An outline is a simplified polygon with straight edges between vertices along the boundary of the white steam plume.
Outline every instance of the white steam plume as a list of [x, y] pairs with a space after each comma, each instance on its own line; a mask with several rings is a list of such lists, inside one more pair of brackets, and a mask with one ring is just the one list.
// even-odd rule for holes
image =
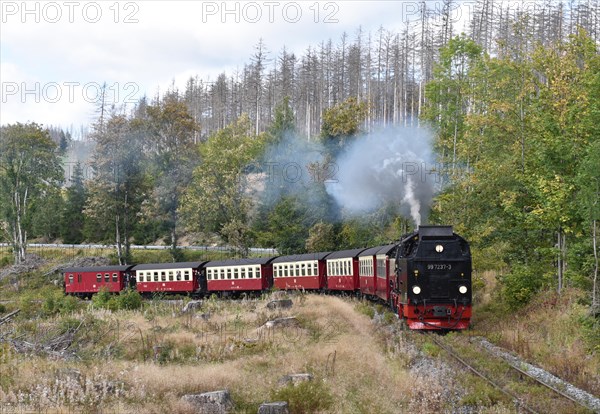
[[431, 147], [431, 132], [423, 128], [386, 128], [370, 134], [356, 138], [336, 160], [337, 169], [334, 182], [327, 183], [327, 190], [344, 209], [346, 213], [355, 214], [367, 213], [389, 204], [399, 205], [401, 213], [412, 218], [417, 226], [427, 217], [430, 204], [439, 180], [434, 168]]

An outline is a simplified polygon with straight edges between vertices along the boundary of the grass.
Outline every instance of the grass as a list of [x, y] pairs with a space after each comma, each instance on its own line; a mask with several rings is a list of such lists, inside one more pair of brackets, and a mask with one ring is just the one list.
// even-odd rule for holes
[[[41, 354], [24, 356], [2, 348], [0, 368], [0, 401], [25, 410], [47, 409], [92, 412], [96, 409], [124, 412], [189, 412], [189, 407], [179, 401], [182, 395], [226, 388], [232, 392], [237, 412], [255, 412], [261, 402], [276, 399], [289, 401], [294, 412], [329, 412], [334, 413], [363, 412], [396, 413], [400, 407], [409, 407], [414, 394], [415, 382], [408, 378], [407, 364], [402, 358], [401, 342], [375, 330], [372, 320], [356, 311], [357, 302], [334, 297], [305, 295], [289, 310], [270, 311], [266, 308], [269, 298], [236, 301], [208, 299], [198, 314], [211, 314], [207, 319], [179, 313], [180, 305], [162, 302], [146, 302], [141, 310], [117, 310], [99, 309], [90, 301], [80, 301], [72, 311], [46, 313], [41, 307], [31, 309], [27, 317], [19, 317], [14, 324], [23, 339], [31, 341], [47, 340], [78, 324], [82, 324], [70, 349], [77, 355], [76, 359], [54, 360]], [[305, 372], [314, 376], [313, 380], [295, 387], [277, 385], [283, 375]], [[270, 330], [261, 327], [266, 320], [294, 315], [299, 322], [297, 326]]]

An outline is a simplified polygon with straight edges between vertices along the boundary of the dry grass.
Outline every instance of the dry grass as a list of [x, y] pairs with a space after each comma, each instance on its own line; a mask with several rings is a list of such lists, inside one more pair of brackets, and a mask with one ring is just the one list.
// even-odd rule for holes
[[600, 395], [600, 348], [594, 349], [590, 340], [585, 337], [584, 325], [582, 321], [587, 317], [588, 308], [581, 304], [584, 293], [574, 289], [564, 289], [560, 296], [555, 292], [543, 292], [524, 308], [516, 312], [500, 306], [493, 301], [497, 283], [494, 272], [486, 272], [484, 278], [486, 287], [481, 294], [482, 302], [476, 303], [473, 334], [485, 336], [500, 346], [515, 352], [532, 363], [541, 367], [595, 395]]
[[[157, 413], [161, 412], [188, 413], [190, 408], [179, 400], [182, 395], [224, 389], [232, 391], [237, 412], [255, 412], [259, 404], [281, 394], [280, 377], [293, 373], [311, 373], [314, 378], [311, 386], [316, 395], [333, 399], [333, 404], [322, 408], [323, 413], [394, 413], [415, 409], [432, 412], [445, 409], [442, 380], [424, 376], [416, 378], [407, 367], [416, 354], [403, 334], [392, 334], [356, 310], [356, 302], [336, 297], [309, 295], [294, 298], [294, 308], [283, 311], [266, 310], [267, 300], [228, 301], [207, 301], [199, 314], [211, 313], [203, 318], [175, 313], [172, 304], [155, 304], [140, 312], [83, 311], [70, 317], [89, 321], [89, 327], [103, 331], [101, 336], [84, 335], [76, 345], [86, 353], [83, 361], [54, 361], [41, 356], [33, 357], [12, 356], [0, 362], [0, 374], [10, 375], [10, 381], [0, 383], [0, 401], [22, 409], [47, 410], [73, 409], [78, 412], [94, 412], [100, 408], [105, 411]], [[261, 327], [266, 320], [294, 315], [299, 321], [297, 326], [267, 331]], [[61, 323], [59, 317], [45, 323]], [[312, 401], [318, 408], [320, 401]], [[424, 388], [433, 391], [424, 394]]]

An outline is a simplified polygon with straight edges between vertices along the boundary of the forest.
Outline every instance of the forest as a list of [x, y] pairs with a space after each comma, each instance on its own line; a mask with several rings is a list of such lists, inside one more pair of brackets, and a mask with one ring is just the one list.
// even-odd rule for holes
[[[476, 271], [498, 271], [502, 298], [512, 308], [524, 305], [540, 290], [576, 287], [590, 293], [586, 303], [595, 314], [600, 312], [598, 292], [600, 189], [600, 3], [591, 0], [570, 3], [538, 2], [526, 9], [510, 2], [477, 1], [465, 30], [458, 29], [452, 15], [456, 2], [446, 0], [440, 9], [421, 3], [420, 18], [406, 24], [402, 31], [356, 29], [354, 33], [309, 46], [300, 57], [283, 49], [275, 57], [261, 39], [241, 71], [221, 74], [214, 82], [204, 81], [201, 74], [190, 78], [183, 90], [176, 88], [140, 100], [133, 109], [113, 106], [107, 88], [97, 104], [97, 118], [83, 141], [71, 139], [71, 132], [34, 123], [3, 125], [0, 131], [0, 240], [11, 244], [16, 263], [26, 260], [26, 244], [32, 240], [59, 241], [66, 243], [96, 242], [114, 244], [120, 263], [131, 261], [130, 245], [160, 243], [170, 246], [173, 260], [182, 259], [181, 243], [229, 245], [242, 257], [250, 247], [274, 247], [282, 254], [336, 250], [389, 243], [420, 223], [450, 224], [473, 244]], [[387, 160], [364, 150], [361, 164], [350, 162], [364, 145], [399, 154], [398, 161], [406, 174], [410, 165], [428, 165], [428, 177], [407, 182], [406, 177], [375, 175], [368, 181], [360, 174]], [[345, 176], [362, 186], [337, 187]], [[90, 158], [73, 156], [82, 147], [91, 148]], [[374, 201], [358, 206], [351, 204], [358, 198]], [[74, 159], [78, 162], [65, 174], [66, 162]], [[357, 166], [348, 175], [345, 165]]]

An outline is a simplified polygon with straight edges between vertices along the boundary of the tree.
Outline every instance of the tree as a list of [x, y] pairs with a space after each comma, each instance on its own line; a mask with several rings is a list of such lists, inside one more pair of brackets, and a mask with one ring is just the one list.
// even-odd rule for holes
[[600, 299], [598, 296], [598, 287], [599, 259], [599, 240], [600, 202], [600, 140], [596, 140], [590, 147], [586, 156], [581, 165], [579, 174], [580, 192], [578, 197], [582, 206], [585, 218], [591, 228], [592, 253], [594, 262], [593, 266], [592, 289], [592, 303], [591, 307], [593, 315], [600, 312]]
[[219, 131], [211, 135], [206, 143], [200, 145], [199, 150], [201, 162], [194, 171], [192, 181], [185, 192], [179, 210], [189, 230], [218, 233], [227, 240], [231, 234], [236, 234], [236, 240], [244, 239], [239, 233], [241, 226], [232, 223], [246, 223], [252, 202], [250, 195], [252, 188], [252, 181], [248, 179], [248, 168], [257, 158], [262, 151], [265, 141], [264, 135], [254, 137], [250, 131], [252, 127], [249, 118], [243, 114], [238, 120]]
[[364, 119], [367, 113], [367, 106], [365, 102], [358, 102], [355, 97], [350, 97], [341, 103], [331, 108], [324, 111], [321, 132], [321, 136], [324, 142], [335, 152], [345, 145], [346, 140], [354, 136], [360, 132], [360, 126]]
[[281, 198], [267, 216], [266, 225], [264, 231], [258, 234], [259, 243], [264, 246], [276, 248], [280, 254], [297, 254], [305, 252], [305, 241], [308, 237], [307, 212], [306, 208], [302, 202], [293, 196], [287, 196]]
[[323, 252], [335, 250], [336, 246], [336, 235], [334, 225], [330, 223], [318, 222], [309, 229], [308, 236], [306, 240], [305, 247], [308, 252]]
[[148, 188], [143, 169], [142, 132], [124, 115], [112, 114], [104, 123], [95, 130], [94, 135], [96, 146], [92, 164], [95, 177], [89, 188], [89, 197], [86, 204], [85, 213], [91, 226], [95, 226], [105, 241], [114, 240], [117, 252], [117, 256], [120, 264], [125, 264], [131, 261], [130, 248], [130, 241], [132, 230], [136, 224], [142, 203], [147, 197]]
[[75, 166], [71, 180], [71, 184], [66, 191], [66, 200], [62, 212], [61, 236], [64, 243], [71, 244], [76, 244], [80, 243], [84, 240], [83, 235], [83, 229], [85, 225], [85, 218], [84, 211], [88, 195], [87, 190], [84, 184], [83, 170], [79, 161]]
[[147, 122], [141, 126], [149, 132], [148, 141], [150, 141], [150, 156], [149, 171], [154, 180], [153, 203], [149, 203], [146, 214], [165, 223], [169, 233], [171, 249], [173, 257], [176, 261], [180, 255], [177, 250], [178, 242], [178, 227], [179, 219], [178, 210], [182, 196], [192, 179], [192, 173], [199, 160], [195, 150], [196, 146], [194, 137], [196, 132], [199, 128], [189, 112], [184, 102], [180, 100], [175, 92], [171, 92], [164, 97], [162, 101], [147, 107], [146, 111], [148, 116]]
[[0, 216], [3, 226], [13, 246], [15, 263], [21, 263], [25, 260], [28, 235], [31, 228], [31, 217], [37, 203], [41, 203], [45, 196], [58, 188], [63, 177], [63, 173], [56, 151], [56, 144], [51, 140], [47, 131], [37, 124], [33, 123], [25, 124], [18, 123], [0, 127]]

